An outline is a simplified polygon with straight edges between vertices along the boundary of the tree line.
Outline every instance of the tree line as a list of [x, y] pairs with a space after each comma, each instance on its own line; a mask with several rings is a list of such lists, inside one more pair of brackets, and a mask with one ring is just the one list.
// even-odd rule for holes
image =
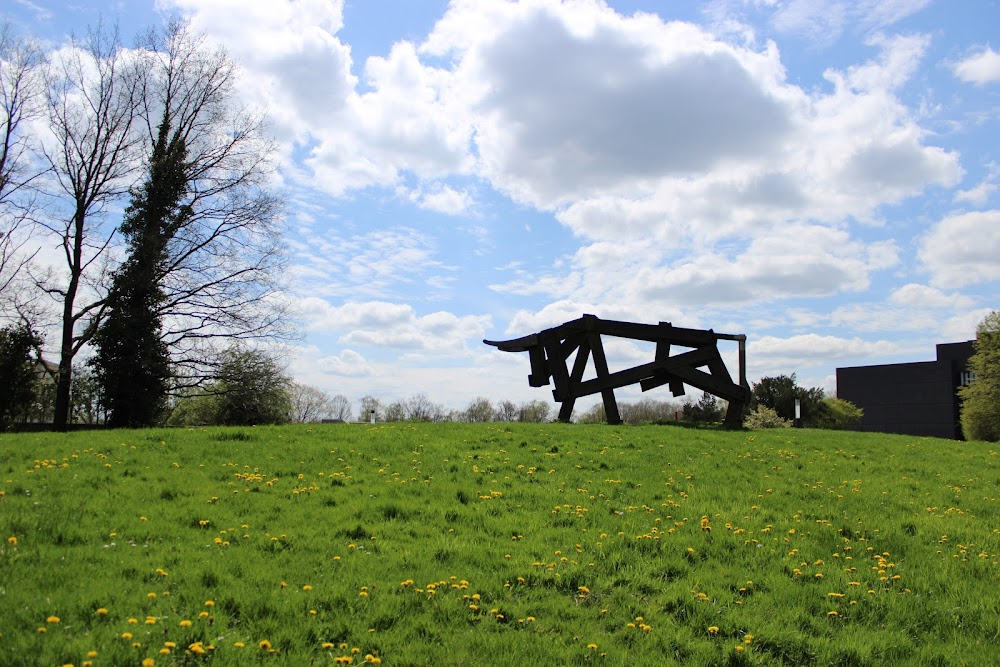
[[[279, 199], [272, 190], [272, 146], [262, 110], [243, 106], [237, 97], [238, 67], [223, 48], [215, 47], [183, 21], [174, 20], [142, 35], [127, 49], [115, 28], [99, 24], [61, 49], [46, 52], [34, 38], [17, 34], [8, 22], [0, 28], [0, 319], [7, 321], [5, 346], [30, 351], [36, 362], [32, 371], [52, 378], [52, 425], [64, 429], [72, 418], [74, 373], [84, 372], [98, 386], [108, 425], [143, 426], [162, 422], [173, 399], [195, 389], [218, 384], [231, 357], [257, 345], [286, 339], [295, 332], [279, 281], [285, 261]], [[56, 359], [45, 364], [42, 353], [46, 339], [55, 340]], [[76, 362], [83, 352], [89, 357], [85, 366]]]

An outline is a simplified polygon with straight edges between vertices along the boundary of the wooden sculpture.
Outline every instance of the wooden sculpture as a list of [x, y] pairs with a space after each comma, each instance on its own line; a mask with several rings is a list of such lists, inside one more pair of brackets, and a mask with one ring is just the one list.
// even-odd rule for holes
[[[667, 384], [675, 397], [685, 394], [684, 383], [729, 401], [724, 426], [740, 428], [751, 398], [745, 374], [745, 334], [720, 334], [713, 331], [675, 327], [665, 322], [653, 325], [601, 319], [587, 313], [580, 318], [540, 332], [512, 340], [483, 342], [506, 352], [528, 352], [531, 370], [528, 380], [531, 387], [542, 387], [554, 381], [553, 398], [562, 403], [558, 419], [569, 422], [577, 398], [598, 393], [602, 395], [608, 424], [621, 424], [621, 419], [614, 393], [615, 388], [638, 383], [643, 391]], [[601, 335], [656, 342], [655, 359], [651, 362], [613, 373], [609, 372]], [[739, 384], [734, 383], [716, 346], [719, 339], [739, 342]], [[582, 380], [588, 359], [592, 356], [597, 378]], [[692, 349], [671, 356], [671, 345]], [[571, 369], [568, 365], [568, 359], [576, 351], [576, 356]]]

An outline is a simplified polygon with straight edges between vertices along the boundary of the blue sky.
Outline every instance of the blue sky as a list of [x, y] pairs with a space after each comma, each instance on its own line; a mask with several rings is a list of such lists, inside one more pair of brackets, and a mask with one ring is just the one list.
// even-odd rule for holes
[[[603, 317], [747, 333], [749, 378], [795, 372], [802, 384], [834, 390], [837, 366], [931, 360], [935, 343], [970, 339], [983, 315], [999, 307], [1000, 261], [1000, 5], [997, 1], [863, 0], [719, 0], [707, 2], [556, 0], [353, 0], [171, 0], [112, 2], [13, 0], [4, 11], [18, 29], [55, 45], [101, 18], [117, 21], [127, 37], [175, 12], [227, 47], [244, 68], [240, 95], [268, 107], [278, 146], [292, 266], [287, 279], [306, 331], [286, 358], [295, 379], [356, 400], [367, 393], [389, 400], [421, 393], [457, 409], [476, 396], [517, 401], [549, 397], [548, 391], [527, 387], [528, 359], [485, 347], [480, 340], [517, 337], [590, 313]], [[618, 340], [607, 346], [612, 370], [651, 360], [650, 350]], [[664, 388], [649, 397], [670, 398]]]

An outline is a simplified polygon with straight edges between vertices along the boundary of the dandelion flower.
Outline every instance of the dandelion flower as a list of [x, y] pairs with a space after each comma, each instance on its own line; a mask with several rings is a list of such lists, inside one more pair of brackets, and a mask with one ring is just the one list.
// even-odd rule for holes
[[204, 604], [205, 607], [213, 607], [215, 603], [214, 602], [213, 600], [207, 600]]
[[47, 623], [53, 624], [57, 624], [60, 622], [60, 618], [56, 616], [52, 615], [54, 616], [50, 616], [46, 619]]
[[15, 546], [17, 545], [17, 540], [16, 536], [10, 536], [7, 541], [10, 545]]
[[596, 650], [598, 649], [598, 645], [594, 643], [591, 643], [587, 645], [587, 648], [591, 650]]
[[96, 610], [96, 614], [103, 616], [107, 614], [108, 610], [107, 609], [102, 607], [103, 608], [99, 608]]
[[234, 647], [240, 649], [244, 648], [245, 644], [240, 641], [238, 641], [234, 643]]
[[259, 643], [259, 648], [266, 651], [271, 649], [271, 643], [267, 640], [261, 640]]
[[307, 592], [312, 590], [312, 586], [310, 585], [304, 585], [302, 590]]
[[184, 619], [179, 622], [179, 626], [184, 628], [189, 627], [193, 624], [192, 623], [189, 619]]
[[709, 634], [714, 634], [712, 635], [718, 634], [720, 630], [719, 627], [715, 626], [709, 626], [707, 630]]
[[141, 662], [142, 667], [154, 667], [155, 665], [155, 661], [151, 658], [146, 658]]

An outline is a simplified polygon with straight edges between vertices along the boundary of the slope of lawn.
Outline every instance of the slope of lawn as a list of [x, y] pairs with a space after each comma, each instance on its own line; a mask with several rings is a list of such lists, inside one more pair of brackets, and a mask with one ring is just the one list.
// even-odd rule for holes
[[729, 432], [661, 426], [621, 427], [550, 424], [404, 424], [341, 425], [0, 435], [0, 665], [239, 665], [252, 664], [519, 665], [523, 664], [694, 665], [986, 665], [997, 660], [1000, 635], [1000, 457], [996, 444], [810, 430]]

